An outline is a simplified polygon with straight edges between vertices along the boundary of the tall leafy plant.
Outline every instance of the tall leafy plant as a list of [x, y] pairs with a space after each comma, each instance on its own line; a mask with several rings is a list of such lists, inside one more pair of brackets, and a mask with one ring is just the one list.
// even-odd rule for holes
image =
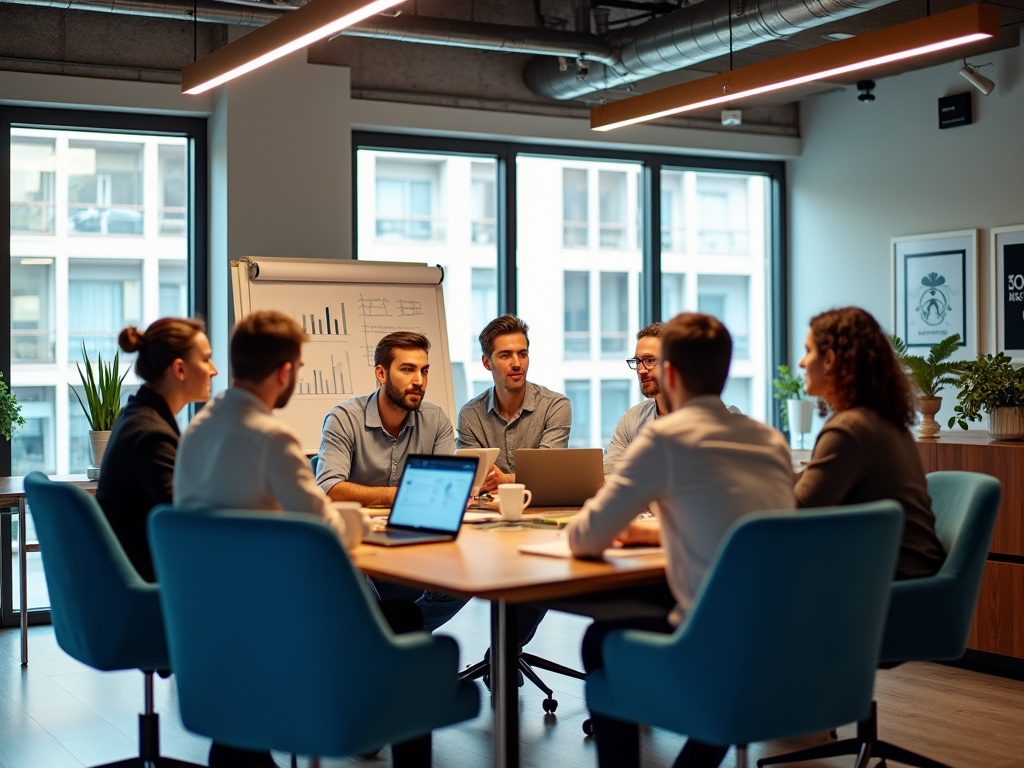
[[793, 399], [804, 399], [805, 392], [803, 379], [798, 375], [794, 375], [789, 367], [785, 365], [779, 365], [777, 378], [773, 379], [774, 397], [782, 401], [780, 409], [783, 430], [789, 432], [789, 423], [787, 401]]
[[895, 353], [907, 374], [911, 379], [919, 396], [923, 398], [937, 397], [939, 392], [945, 387], [957, 383], [957, 374], [962, 372], [967, 364], [961, 361], [949, 361], [948, 358], [955, 352], [960, 340], [960, 334], [954, 334], [944, 339], [930, 349], [927, 357], [911, 355], [904, 341], [896, 336], [889, 337]]
[[104, 363], [102, 356], [98, 354], [95, 372], [83, 342], [82, 351], [85, 369], [80, 364], [76, 364], [85, 394], [85, 402], [77, 391], [73, 390], [89, 422], [91, 431], [106, 431], [112, 429], [121, 409], [121, 386], [128, 372], [119, 375], [119, 353], [115, 353], [112, 363]]
[[981, 421], [983, 413], [989, 413], [1000, 407], [1024, 407], [1024, 373], [1014, 368], [1009, 357], [999, 351], [995, 356], [984, 355], [969, 363], [964, 364], [964, 369], [956, 380], [960, 390], [958, 402], [954, 409], [956, 415], [950, 418], [948, 424], [951, 429], [956, 423], [963, 429], [968, 429], [968, 422]]
[[2, 373], [0, 373], [0, 432], [6, 440], [10, 441], [13, 433], [26, 423], [21, 413], [21, 405], [17, 402], [17, 398], [2, 379]]

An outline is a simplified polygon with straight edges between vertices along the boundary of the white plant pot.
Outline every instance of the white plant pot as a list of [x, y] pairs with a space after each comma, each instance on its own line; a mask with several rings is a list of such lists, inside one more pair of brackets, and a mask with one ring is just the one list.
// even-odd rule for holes
[[988, 434], [995, 440], [1019, 440], [1024, 439], [1024, 407], [999, 407], [988, 413]]
[[787, 411], [790, 430], [791, 435], [802, 435], [810, 432], [812, 428], [812, 424], [814, 409], [814, 402], [806, 400], [791, 399], [787, 401]]
[[94, 467], [101, 467], [103, 459], [111, 433], [108, 429], [107, 431], [90, 431], [89, 433], [91, 444]]

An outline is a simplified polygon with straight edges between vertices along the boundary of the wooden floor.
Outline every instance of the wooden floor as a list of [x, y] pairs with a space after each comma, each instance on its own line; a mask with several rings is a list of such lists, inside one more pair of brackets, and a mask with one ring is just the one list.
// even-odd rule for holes
[[[26, 670], [19, 666], [19, 637], [16, 629], [0, 631], [0, 768], [60, 768], [104, 763], [136, 755], [137, 714], [142, 706], [142, 676], [139, 672], [98, 673], [74, 661], [57, 648], [51, 627], [31, 628], [31, 664]], [[959, 768], [1024, 767], [1024, 683], [932, 664], [910, 664], [879, 674], [877, 685], [881, 737]], [[580, 730], [586, 713], [581, 682], [543, 673], [559, 702], [557, 717], [545, 717], [541, 708], [542, 694], [528, 685], [522, 691], [523, 767], [542, 768], [557, 766], [595, 768], [595, 746]], [[491, 712], [485, 691], [481, 715], [476, 720], [435, 733], [434, 765], [440, 768], [484, 768], [491, 764]], [[204, 764], [209, 741], [186, 732], [178, 720], [173, 680], [157, 682], [157, 705], [161, 715], [163, 754]], [[570, 666], [579, 666], [579, 641], [588, 622], [570, 615], [549, 613], [529, 650]], [[459, 639], [465, 665], [480, 658], [487, 643], [488, 607], [474, 600], [443, 630]], [[660, 730], [648, 730], [643, 733], [644, 768], [670, 767], [684, 739]], [[755, 758], [827, 741], [827, 736], [756, 745], [750, 749], [751, 766]], [[323, 765], [377, 768], [391, 766], [386, 748], [374, 759], [325, 760]], [[810, 768], [853, 767], [852, 757], [804, 764]], [[288, 764], [286, 755], [275, 755], [281, 767]], [[852, 735], [853, 727], [840, 729], [840, 737]], [[723, 765], [734, 765], [732, 752]]]

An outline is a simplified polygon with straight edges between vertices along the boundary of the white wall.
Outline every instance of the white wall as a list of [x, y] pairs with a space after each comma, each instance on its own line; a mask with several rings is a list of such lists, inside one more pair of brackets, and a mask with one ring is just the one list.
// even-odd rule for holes
[[[992, 352], [988, 229], [1024, 222], [1024, 56], [1020, 47], [972, 58], [972, 63], [994, 62], [980, 71], [998, 84], [987, 98], [958, 76], [961, 61], [877, 81], [875, 102], [861, 104], [854, 89], [813, 98], [802, 103], [802, 157], [789, 162], [789, 214], [791, 265], [791, 362], [800, 360], [809, 317], [826, 309], [855, 303], [871, 312], [887, 330], [892, 330], [890, 237], [974, 228], [981, 229], [981, 351]], [[938, 129], [938, 97], [973, 90], [974, 125], [943, 130]], [[948, 396], [938, 420], [944, 424], [952, 410]]]

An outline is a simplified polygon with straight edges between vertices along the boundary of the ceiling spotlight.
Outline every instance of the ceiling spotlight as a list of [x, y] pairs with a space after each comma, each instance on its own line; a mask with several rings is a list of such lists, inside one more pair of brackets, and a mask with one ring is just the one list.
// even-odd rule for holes
[[977, 72], [977, 65], [973, 65], [965, 63], [964, 67], [958, 73], [971, 83], [971, 84], [985, 95], [987, 95], [995, 88], [995, 83]]
[[870, 102], [875, 100], [875, 97], [871, 91], [875, 88], [876, 83], [872, 80], [861, 80], [857, 82], [856, 87], [860, 92], [857, 98], [862, 102]]

